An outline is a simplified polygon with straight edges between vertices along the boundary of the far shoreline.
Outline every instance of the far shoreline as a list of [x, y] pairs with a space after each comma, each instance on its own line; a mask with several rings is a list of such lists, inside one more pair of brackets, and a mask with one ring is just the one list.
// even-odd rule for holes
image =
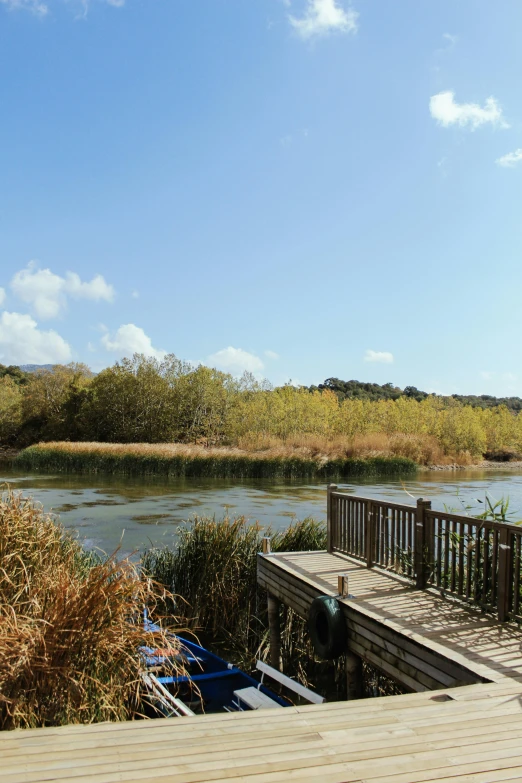
[[[223, 477], [234, 478], [235, 471], [230, 464], [235, 463], [239, 478], [252, 477], [254, 471], [245, 468], [245, 463], [263, 465], [263, 475], [271, 462], [273, 468], [266, 473], [280, 473], [274, 463], [286, 473], [290, 464], [292, 477], [334, 479], [356, 475], [389, 475], [395, 471], [399, 473], [452, 472], [522, 472], [522, 460], [503, 461], [483, 460], [467, 464], [456, 463], [423, 465], [406, 459], [395, 459], [383, 454], [374, 454], [354, 459], [329, 459], [325, 456], [306, 457], [296, 449], [294, 453], [278, 454], [243, 450], [232, 447], [209, 448], [179, 444], [128, 444], [55, 442], [35, 444], [24, 449], [6, 448], [0, 449], [0, 464], [8, 464], [11, 468], [33, 469], [37, 471], [49, 469], [73, 473], [144, 473], [150, 475], [172, 475], [166, 464], [175, 456], [182, 456], [190, 463], [214, 463], [211, 473], [218, 477], [224, 467], [223, 463], [229, 463]], [[208, 473], [203, 467], [202, 472], [182, 469], [181, 473], [187, 476]], [[84, 464], [93, 456], [93, 451], [97, 452], [96, 466]], [[49, 465], [42, 452], [52, 452], [54, 458]], [[107, 453], [101, 458], [100, 452], [112, 452], [112, 459], [107, 459]], [[173, 471], [178, 474], [180, 465]], [[75, 460], [71, 451], [76, 451]], [[136, 449], [144, 451], [138, 455]], [[170, 454], [159, 453], [168, 450]], [[221, 470], [215, 463], [221, 463]], [[121, 462], [127, 463], [124, 468]]]

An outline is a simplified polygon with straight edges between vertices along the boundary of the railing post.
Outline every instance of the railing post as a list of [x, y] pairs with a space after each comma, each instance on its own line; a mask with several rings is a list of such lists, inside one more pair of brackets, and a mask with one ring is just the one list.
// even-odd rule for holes
[[367, 568], [373, 568], [373, 562], [374, 541], [375, 525], [375, 508], [373, 503], [369, 502], [365, 504], [365, 515], [364, 519], [365, 529], [366, 556]]
[[425, 557], [428, 546], [428, 538], [429, 534], [426, 523], [426, 510], [431, 509], [431, 502], [419, 498], [417, 504], [415, 518], [414, 553], [414, 571], [416, 578], [416, 585], [417, 589], [425, 589], [427, 578], [426, 557]]
[[334, 484], [329, 484], [327, 490], [327, 550], [330, 554], [333, 550], [334, 535], [334, 527], [336, 523], [336, 509], [337, 507], [333, 498], [331, 497], [333, 492], [337, 491], [338, 487]]
[[512, 567], [511, 532], [507, 526], [501, 528], [499, 538], [498, 570], [497, 610], [499, 621], [504, 622], [507, 618], [509, 613], [511, 594], [512, 572]]

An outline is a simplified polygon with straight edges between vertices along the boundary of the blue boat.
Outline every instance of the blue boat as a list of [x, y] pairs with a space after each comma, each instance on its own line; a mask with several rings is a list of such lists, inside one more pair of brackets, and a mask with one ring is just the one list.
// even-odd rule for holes
[[[214, 713], [224, 711], [240, 711], [287, 707], [292, 705], [292, 701], [276, 693], [264, 684], [264, 677], [268, 676], [284, 688], [306, 701], [317, 703], [324, 702], [323, 698], [261, 661], [256, 664], [261, 680], [256, 679], [211, 652], [185, 637], [173, 636], [173, 648], [168, 650], [145, 647], [139, 648], [148, 669], [143, 676], [146, 711], [165, 717]], [[169, 673], [174, 662], [182, 663], [188, 676], [176, 676]], [[144, 615], [144, 623], [147, 630], [156, 632], [161, 629]]]

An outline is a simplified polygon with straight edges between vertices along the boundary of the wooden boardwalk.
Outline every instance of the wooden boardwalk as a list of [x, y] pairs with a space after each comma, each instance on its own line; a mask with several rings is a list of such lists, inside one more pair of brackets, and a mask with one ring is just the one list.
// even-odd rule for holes
[[74, 783], [124, 783], [132, 781], [162, 783], [202, 783], [207, 780], [231, 783], [282, 783], [286, 781], [326, 783], [425, 783], [438, 780], [447, 783], [486, 783], [522, 780], [522, 699], [518, 683], [508, 679], [501, 683], [453, 688], [450, 701], [445, 693], [426, 693], [292, 708], [145, 722], [103, 724], [0, 733], [0, 778], [3, 783], [37, 783], [41, 781], [70, 781]]
[[[522, 781], [522, 634], [519, 625], [504, 620], [522, 621], [522, 529], [433, 511], [423, 500], [413, 508], [344, 495], [331, 488], [328, 494], [328, 551], [258, 555], [258, 582], [270, 593], [271, 637], [277, 644], [277, 601], [281, 601], [306, 618], [313, 599], [322, 594], [338, 598], [348, 631], [347, 652], [376, 666], [413, 692], [400, 696], [166, 720], [76, 726], [0, 733], [0, 783], [38, 783], [42, 781], [70, 781], [74, 783], [124, 783], [132, 781], [162, 783], [282, 783], [286, 781], [328, 783], [495, 783], [499, 781]], [[349, 597], [338, 596], [338, 576], [348, 574]]]
[[337, 595], [337, 576], [343, 573], [348, 574], [350, 592], [355, 598], [338, 599], [342, 605], [349, 631], [348, 649], [399, 681], [407, 688], [418, 691], [457, 686], [465, 683], [500, 682], [508, 678], [522, 678], [522, 633], [516, 624], [504, 623], [460, 602], [443, 598], [433, 590], [417, 591], [407, 580], [374, 568], [369, 569], [361, 563], [346, 556], [324, 552], [259, 555], [258, 581], [268, 591], [303, 616], [307, 616], [311, 602], [317, 595]]

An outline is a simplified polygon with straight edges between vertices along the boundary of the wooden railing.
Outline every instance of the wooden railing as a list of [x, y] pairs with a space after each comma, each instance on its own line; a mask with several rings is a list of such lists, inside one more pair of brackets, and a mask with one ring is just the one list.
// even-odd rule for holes
[[501, 621], [514, 619], [522, 622], [522, 529], [510, 524], [482, 520], [462, 515], [431, 510], [431, 502], [418, 499], [416, 507], [359, 497], [340, 492], [334, 484], [328, 488], [327, 514], [328, 524], [328, 551], [341, 553], [362, 561], [370, 568], [374, 566], [391, 571], [414, 581], [418, 589], [437, 588], [459, 600], [478, 605], [488, 611], [496, 613]]

